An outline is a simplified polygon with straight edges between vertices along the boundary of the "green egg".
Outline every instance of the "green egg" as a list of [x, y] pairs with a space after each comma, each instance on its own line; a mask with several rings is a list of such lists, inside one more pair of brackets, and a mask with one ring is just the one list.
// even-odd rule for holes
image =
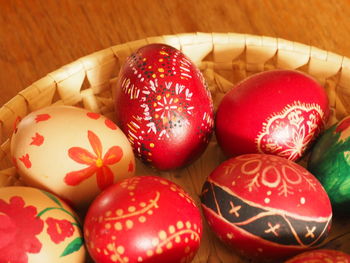
[[331, 201], [334, 212], [346, 214], [350, 214], [350, 115], [325, 131], [320, 137], [316, 144], [315, 144], [308, 162], [308, 170], [317, 177], [327, 192]]

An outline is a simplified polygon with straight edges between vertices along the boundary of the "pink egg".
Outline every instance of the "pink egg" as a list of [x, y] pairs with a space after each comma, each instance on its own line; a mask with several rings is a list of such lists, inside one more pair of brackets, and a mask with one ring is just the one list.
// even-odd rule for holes
[[108, 188], [97, 197], [91, 205], [85, 218], [84, 233], [88, 251], [96, 263], [107, 263], [120, 262], [137, 263], [141, 262], [154, 263], [162, 262], [173, 263], [190, 263], [199, 247], [202, 233], [202, 224], [200, 212], [192, 199], [182, 188], [168, 180], [153, 176], [140, 176], [127, 179]]
[[280, 258], [296, 254], [309, 248], [318, 246], [327, 236], [331, 225], [332, 211], [331, 204], [326, 192], [316, 178], [304, 168], [289, 160], [278, 156], [263, 154], [247, 154], [229, 159], [217, 167], [209, 176], [203, 187], [201, 198], [203, 211], [206, 218], [212, 230], [226, 243], [234, 249], [248, 257], [256, 257], [261, 259]]
[[115, 102], [117, 115], [121, 128], [127, 136], [133, 147], [135, 154], [145, 162], [161, 170], [167, 170], [177, 168], [188, 164], [199, 156], [205, 149], [212, 133], [213, 123], [213, 108], [211, 96], [201, 73], [193, 63], [182, 53], [173, 47], [162, 44], [151, 44], [141, 48], [129, 57], [120, 72], [116, 90]]
[[219, 144], [228, 157], [249, 153], [265, 153], [277, 155], [292, 160], [296, 160], [301, 157], [310, 144], [323, 128], [329, 113], [327, 96], [323, 87], [311, 77], [301, 72], [289, 70], [272, 70], [256, 74], [242, 81], [226, 94], [219, 106], [216, 117], [216, 135]]

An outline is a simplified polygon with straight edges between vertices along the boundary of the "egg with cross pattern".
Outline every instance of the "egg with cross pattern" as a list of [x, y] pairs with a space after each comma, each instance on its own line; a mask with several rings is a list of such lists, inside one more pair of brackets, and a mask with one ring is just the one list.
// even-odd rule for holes
[[246, 154], [229, 159], [218, 166], [208, 177], [203, 187], [201, 197], [203, 213], [211, 229], [224, 242], [243, 255], [251, 258], [268, 259], [281, 259], [321, 244], [327, 236], [331, 226], [332, 210], [329, 198], [323, 187], [314, 176], [301, 166], [282, 157], [264, 154]]

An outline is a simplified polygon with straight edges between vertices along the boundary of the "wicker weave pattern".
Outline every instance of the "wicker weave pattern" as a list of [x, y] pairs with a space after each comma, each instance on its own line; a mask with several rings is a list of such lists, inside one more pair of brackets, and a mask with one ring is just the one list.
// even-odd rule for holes
[[[111, 47], [81, 58], [73, 63], [66, 65], [42, 78], [23, 90], [0, 109], [0, 186], [21, 184], [11, 162], [9, 154], [10, 137], [16, 120], [37, 109], [54, 104], [76, 105], [105, 115], [114, 120], [114, 111], [112, 91], [121, 65], [134, 50], [148, 43], [165, 43], [181, 50], [196, 63], [204, 74], [213, 96], [216, 108], [225, 93], [237, 82], [253, 73], [275, 68], [299, 69], [317, 78], [324, 86], [329, 96], [332, 112], [329, 125], [349, 114], [350, 104], [350, 59], [345, 57], [309, 46], [281, 39], [262, 36], [247, 35], [231, 33], [195, 33], [191, 34], [169, 35], [148, 38]], [[202, 158], [190, 167], [182, 170], [176, 175], [170, 172], [161, 174], [184, 186], [193, 196], [197, 197], [200, 191], [203, 180], [220, 161], [222, 157], [214, 139]], [[235, 257], [209, 235], [208, 230], [204, 235], [201, 249], [193, 262], [206, 262], [208, 257], [211, 262], [232, 262]], [[147, 167], [141, 165], [140, 172], [149, 171]]]

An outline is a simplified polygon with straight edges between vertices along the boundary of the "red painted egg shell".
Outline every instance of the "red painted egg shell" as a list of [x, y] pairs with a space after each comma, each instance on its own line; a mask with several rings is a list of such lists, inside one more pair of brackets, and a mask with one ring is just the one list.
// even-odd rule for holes
[[200, 212], [189, 195], [177, 185], [163, 178], [152, 176], [139, 176], [124, 180], [110, 187], [100, 194], [91, 205], [86, 216], [84, 227], [84, 234], [88, 250], [96, 263], [119, 262], [126, 262], [130, 263], [143, 262], [152, 263], [165, 262], [170, 263], [191, 262], [200, 245], [202, 226]]
[[264, 153], [277, 155], [292, 160], [296, 160], [301, 157], [313, 139], [323, 127], [329, 113], [327, 94], [322, 86], [309, 76], [301, 72], [289, 70], [272, 70], [256, 74], [244, 80], [225, 95], [218, 108], [216, 119], [216, 135], [219, 144], [228, 157], [249, 153]]
[[86, 253], [83, 240], [82, 227], [77, 217], [70, 207], [57, 197], [44, 191], [29, 187], [2, 187], [0, 190], [0, 262], [27, 263], [84, 263]]
[[127, 136], [133, 147], [135, 154], [144, 161], [159, 169], [164, 170], [174, 169], [188, 164], [195, 159], [205, 150], [213, 130], [213, 108], [211, 95], [206, 86], [205, 81], [201, 73], [191, 61], [182, 53], [173, 47], [162, 44], [151, 44], [141, 48], [129, 57], [120, 72], [116, 89], [115, 104], [120, 126]]
[[319, 250], [314, 250], [302, 253], [286, 261], [285, 263], [350, 263], [350, 255], [340, 251], [327, 249], [317, 249]]
[[11, 154], [18, 172], [28, 185], [45, 189], [80, 207], [87, 206], [100, 191], [115, 182], [134, 175], [135, 159], [131, 146], [123, 132], [112, 121], [101, 115], [80, 108], [68, 106], [51, 106], [28, 114], [17, 126], [11, 140]]
[[204, 215], [213, 231], [226, 243], [233, 248], [250, 257], [267, 258], [280, 258], [292, 255], [305, 249], [319, 245], [327, 236], [331, 225], [332, 211], [330, 201], [325, 191], [317, 179], [304, 168], [289, 160], [278, 156], [263, 154], [247, 154], [229, 159], [217, 167], [209, 176], [203, 187], [201, 198]]

